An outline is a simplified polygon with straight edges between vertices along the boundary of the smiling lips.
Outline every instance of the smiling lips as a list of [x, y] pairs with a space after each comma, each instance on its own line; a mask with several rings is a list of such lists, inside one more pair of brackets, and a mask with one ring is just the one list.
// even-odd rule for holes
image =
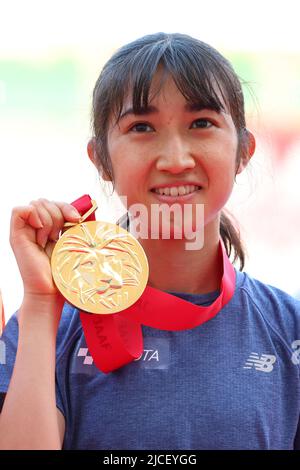
[[156, 194], [174, 197], [183, 196], [191, 193], [200, 189], [202, 188], [200, 186], [192, 185], [181, 185], [179, 186], [170, 186], [166, 187], [154, 188], [152, 191], [156, 193]]

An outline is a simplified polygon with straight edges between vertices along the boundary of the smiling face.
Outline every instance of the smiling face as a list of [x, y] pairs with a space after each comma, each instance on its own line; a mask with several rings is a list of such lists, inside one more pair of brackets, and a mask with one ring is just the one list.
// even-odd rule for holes
[[158, 94], [153, 93], [157, 88], [161, 78], [158, 72], [154, 78], [150, 94], [149, 106], [137, 115], [132, 112], [130, 100], [124, 105], [121, 117], [117, 123], [111, 122], [108, 134], [108, 149], [114, 173], [115, 188], [118, 194], [127, 196], [129, 211], [132, 204], [141, 203], [145, 205], [150, 213], [152, 204], [193, 204], [192, 218], [194, 223], [195, 218], [196, 204], [204, 204], [205, 224], [212, 222], [218, 225], [220, 212], [230, 196], [237, 171], [237, 157], [238, 143], [237, 132], [230, 114], [219, 109], [203, 109], [199, 103], [194, 104], [188, 103], [176, 86], [171, 77], [167, 78]]

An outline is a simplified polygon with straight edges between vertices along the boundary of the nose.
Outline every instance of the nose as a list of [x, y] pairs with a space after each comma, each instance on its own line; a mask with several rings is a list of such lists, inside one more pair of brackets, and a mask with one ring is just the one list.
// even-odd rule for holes
[[192, 155], [189, 150], [188, 146], [184, 143], [181, 137], [172, 135], [174, 136], [170, 137], [163, 142], [158, 156], [156, 166], [157, 170], [162, 171], [167, 171], [174, 174], [183, 172], [188, 169], [193, 169], [195, 166], [195, 161]]

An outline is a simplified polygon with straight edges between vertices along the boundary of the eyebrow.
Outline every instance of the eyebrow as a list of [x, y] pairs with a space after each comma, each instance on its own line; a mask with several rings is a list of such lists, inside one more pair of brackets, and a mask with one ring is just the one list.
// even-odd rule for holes
[[[158, 114], [160, 110], [154, 106], [150, 105], [147, 107], [141, 107], [135, 112], [133, 108], [131, 107], [121, 113], [119, 120], [119, 121], [129, 115], [142, 116], [146, 116], [152, 114]], [[219, 106], [209, 105], [205, 105], [198, 103], [188, 103], [184, 106], [184, 110], [188, 112], [198, 112], [206, 109], [220, 113], [221, 110]]]

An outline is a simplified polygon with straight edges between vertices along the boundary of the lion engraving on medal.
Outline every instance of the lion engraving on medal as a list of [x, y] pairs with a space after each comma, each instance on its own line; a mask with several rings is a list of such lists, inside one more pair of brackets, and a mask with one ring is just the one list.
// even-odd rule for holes
[[66, 290], [76, 295], [84, 307], [90, 302], [95, 305], [99, 303], [108, 309], [121, 306], [128, 300], [128, 289], [132, 286], [139, 286], [139, 277], [142, 267], [133, 244], [126, 233], [117, 233], [109, 226], [104, 223], [98, 225], [96, 231], [92, 234], [85, 223], [80, 224], [81, 234], [79, 235], [66, 232], [61, 248], [57, 251], [57, 270], [59, 281]]

